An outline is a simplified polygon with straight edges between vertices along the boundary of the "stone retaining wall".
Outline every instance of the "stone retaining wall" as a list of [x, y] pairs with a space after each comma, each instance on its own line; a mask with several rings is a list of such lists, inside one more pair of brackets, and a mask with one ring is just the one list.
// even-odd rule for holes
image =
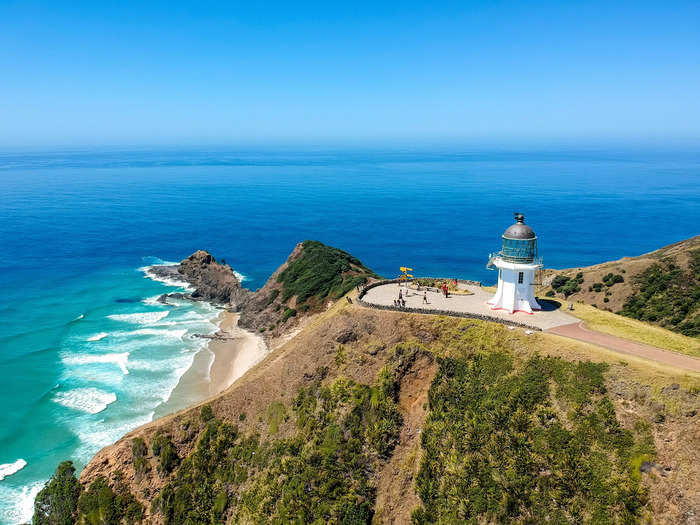
[[[357, 304], [369, 308], [421, 314], [440, 315], [456, 317], [476, 319], [486, 321], [499, 323], [507, 326], [511, 326], [528, 329], [541, 332], [540, 328], [528, 324], [492, 316], [474, 313], [462, 312], [458, 312], [447, 310], [405, 307], [397, 307], [390, 305], [380, 305], [366, 302], [362, 299], [368, 290], [383, 285], [402, 282], [405, 281], [398, 279], [393, 279], [372, 283], [361, 288], [356, 300]], [[482, 285], [474, 281], [458, 280], [467, 284]]]

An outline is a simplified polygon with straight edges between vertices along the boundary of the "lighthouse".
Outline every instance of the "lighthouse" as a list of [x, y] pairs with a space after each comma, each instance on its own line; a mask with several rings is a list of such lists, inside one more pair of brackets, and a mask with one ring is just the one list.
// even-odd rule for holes
[[515, 223], [502, 234], [502, 249], [497, 253], [491, 254], [487, 268], [498, 268], [498, 288], [496, 293], [488, 302], [492, 309], [503, 309], [511, 313], [520, 312], [531, 314], [535, 311], [540, 310], [540, 306], [535, 298], [534, 293], [535, 276], [536, 270], [542, 267], [541, 259], [537, 256], [537, 237], [532, 229], [524, 223], [524, 214], [515, 213]]

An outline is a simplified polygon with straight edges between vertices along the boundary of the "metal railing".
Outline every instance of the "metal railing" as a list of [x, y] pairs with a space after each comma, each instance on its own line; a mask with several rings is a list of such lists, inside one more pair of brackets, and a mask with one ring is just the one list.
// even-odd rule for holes
[[541, 256], [529, 257], [515, 257], [503, 254], [503, 252], [498, 252], [489, 254], [489, 262], [486, 267], [489, 268], [493, 265], [493, 260], [497, 258], [501, 259], [506, 262], [519, 263], [523, 263], [537, 265], [541, 265], [543, 264]]

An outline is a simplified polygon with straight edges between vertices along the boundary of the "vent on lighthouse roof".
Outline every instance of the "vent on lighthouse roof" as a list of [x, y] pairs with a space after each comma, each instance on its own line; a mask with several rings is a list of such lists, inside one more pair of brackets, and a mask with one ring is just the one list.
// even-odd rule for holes
[[516, 223], [511, 226], [504, 232], [503, 237], [509, 239], [535, 239], [536, 235], [532, 229], [524, 223], [524, 215], [516, 212], [514, 215], [515, 217]]

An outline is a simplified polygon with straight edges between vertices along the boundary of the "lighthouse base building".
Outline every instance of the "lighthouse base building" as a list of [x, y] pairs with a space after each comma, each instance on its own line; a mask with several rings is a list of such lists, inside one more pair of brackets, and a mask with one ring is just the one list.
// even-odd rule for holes
[[534, 295], [535, 278], [537, 270], [542, 267], [542, 262], [537, 256], [537, 238], [533, 230], [525, 224], [523, 214], [515, 213], [516, 223], [507, 229], [502, 236], [502, 247], [501, 251], [490, 256], [488, 269], [498, 269], [498, 285], [497, 292], [488, 302], [492, 309], [502, 309], [511, 313], [520, 312], [532, 314], [541, 308]]

